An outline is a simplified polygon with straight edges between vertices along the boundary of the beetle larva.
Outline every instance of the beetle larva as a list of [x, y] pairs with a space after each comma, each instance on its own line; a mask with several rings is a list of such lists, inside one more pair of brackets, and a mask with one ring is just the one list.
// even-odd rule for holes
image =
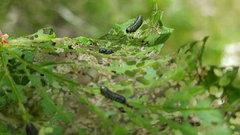
[[100, 50], [99, 48], [99, 53], [110, 54], [115, 53], [110, 49], [101, 48]]
[[125, 96], [124, 98], [123, 96], [113, 92], [108, 89], [107, 87], [101, 86], [100, 88], [101, 94], [110, 99], [120, 103], [125, 104], [126, 102]]
[[126, 29], [126, 32], [129, 33], [135, 32], [142, 24], [143, 22], [143, 17], [140, 15], [139, 15], [135, 22]]
[[26, 131], [27, 135], [38, 135], [38, 131], [35, 126], [31, 123], [28, 123], [26, 126]]

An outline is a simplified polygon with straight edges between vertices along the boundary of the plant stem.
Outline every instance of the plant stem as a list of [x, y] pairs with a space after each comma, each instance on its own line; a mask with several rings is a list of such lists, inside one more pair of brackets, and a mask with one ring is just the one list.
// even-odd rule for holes
[[[15, 83], [15, 82], [12, 77], [8, 69], [7, 65], [5, 61], [5, 56], [4, 52], [5, 51], [0, 51], [1, 58], [1, 62], [6, 75], [7, 76], [10, 83], [13, 91], [17, 99], [19, 107], [20, 107], [20, 109], [24, 115], [23, 118], [26, 122], [29, 122], [29, 115], [26, 110], [23, 104], [22, 105], [23, 100], [22, 99], [19, 91]], [[1, 49], [2, 50], [2, 46]]]

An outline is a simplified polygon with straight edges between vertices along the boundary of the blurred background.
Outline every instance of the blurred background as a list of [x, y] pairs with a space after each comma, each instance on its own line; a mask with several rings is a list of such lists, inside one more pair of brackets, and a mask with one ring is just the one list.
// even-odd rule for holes
[[[153, 7], [153, 0], [35, 0], [0, 0], [0, 29], [11, 36], [18, 36], [27, 35], [37, 31], [39, 29], [48, 26], [52, 26], [57, 34], [58, 37], [71, 37], [84, 36], [96, 38], [104, 34], [116, 23], [122, 23], [132, 18], [136, 18], [141, 13], [146, 19], [151, 15]], [[167, 42], [163, 50], [163, 55], [171, 53], [177, 50], [180, 45], [195, 40], [200, 40], [205, 36], [210, 36], [203, 59], [205, 65], [240, 65], [240, 16], [239, 18], [240, 10], [240, 0], [159, 0], [157, 1], [159, 9], [165, 12], [163, 20], [164, 24], [167, 26], [175, 29], [173, 34]]]

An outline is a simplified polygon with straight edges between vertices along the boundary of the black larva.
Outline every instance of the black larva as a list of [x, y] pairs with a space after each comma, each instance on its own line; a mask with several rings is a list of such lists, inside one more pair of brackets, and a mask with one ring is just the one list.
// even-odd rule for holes
[[126, 32], [129, 33], [135, 32], [142, 24], [143, 22], [143, 17], [140, 15], [139, 15], [135, 22], [126, 29]]
[[38, 131], [35, 126], [31, 123], [28, 123], [26, 126], [26, 131], [27, 135], [38, 135]]
[[110, 54], [115, 53], [110, 49], [101, 48], [100, 50], [99, 48], [99, 53], [108, 54]]
[[108, 89], [107, 87], [101, 86], [100, 88], [101, 94], [110, 99], [123, 104], [126, 104], [126, 100], [124, 96], [123, 98], [123, 96], [113, 92]]

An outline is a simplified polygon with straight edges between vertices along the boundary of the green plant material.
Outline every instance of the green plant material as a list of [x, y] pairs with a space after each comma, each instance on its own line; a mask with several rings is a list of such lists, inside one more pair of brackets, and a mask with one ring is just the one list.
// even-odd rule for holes
[[80, 43], [85, 45], [89, 45], [90, 43], [89, 39], [85, 37], [78, 37], [73, 40], [75, 40], [75, 44]]
[[[214, 66], [202, 67], [202, 58], [208, 36], [199, 41], [194, 41], [184, 45], [173, 55], [162, 56], [161, 50], [173, 30], [164, 26], [162, 20], [163, 13], [156, 9], [149, 19], [144, 19], [143, 25], [134, 33], [128, 34], [124, 31], [134, 20], [134, 18], [122, 24], [117, 24], [106, 34], [100, 38], [96, 39], [92, 39], [85, 37], [77, 37], [73, 39], [67, 37], [63, 38], [58, 38], [51, 28], [42, 29], [32, 35], [16, 38], [10, 38], [8, 44], [4, 44], [0, 49], [1, 58], [0, 69], [0, 120], [5, 122], [12, 128], [9, 128], [1, 123], [0, 130], [5, 131], [16, 130], [16, 133], [24, 134], [24, 123], [31, 121], [36, 122], [41, 134], [97, 134], [117, 134], [186, 134], [190, 135], [201, 134], [219, 134], [228, 135], [232, 134], [235, 130], [239, 129], [237, 124], [235, 129], [231, 129], [231, 123], [227, 120], [232, 119], [230, 115], [223, 115], [226, 111], [234, 113], [238, 110], [240, 89], [233, 86], [233, 82], [237, 75], [238, 67], [232, 67], [232, 69], [221, 68]], [[126, 98], [126, 104], [119, 104], [100, 95], [99, 86], [105, 85], [110, 89]], [[110, 54], [102, 54], [97, 52], [101, 48], [113, 49], [114, 53]], [[26, 122], [21, 122], [23, 118]], [[224, 128], [220, 127], [224, 124]]]
[[5, 135], [11, 135], [11, 133], [9, 129], [8, 130], [7, 126], [2, 123], [0, 123], [0, 134]]
[[0, 50], [1, 49], [0, 51], [1, 55], [1, 61], [4, 71], [5, 72], [8, 79], [10, 83], [10, 87], [11, 86], [16, 99], [17, 99], [17, 101], [21, 111], [22, 111], [23, 115], [23, 119], [27, 122], [29, 122], [29, 115], [26, 110], [24, 106], [23, 105], [23, 96], [20, 91], [12, 77], [10, 73], [6, 64], [7, 59], [8, 60], [4, 51], [5, 51], [1, 46]]

